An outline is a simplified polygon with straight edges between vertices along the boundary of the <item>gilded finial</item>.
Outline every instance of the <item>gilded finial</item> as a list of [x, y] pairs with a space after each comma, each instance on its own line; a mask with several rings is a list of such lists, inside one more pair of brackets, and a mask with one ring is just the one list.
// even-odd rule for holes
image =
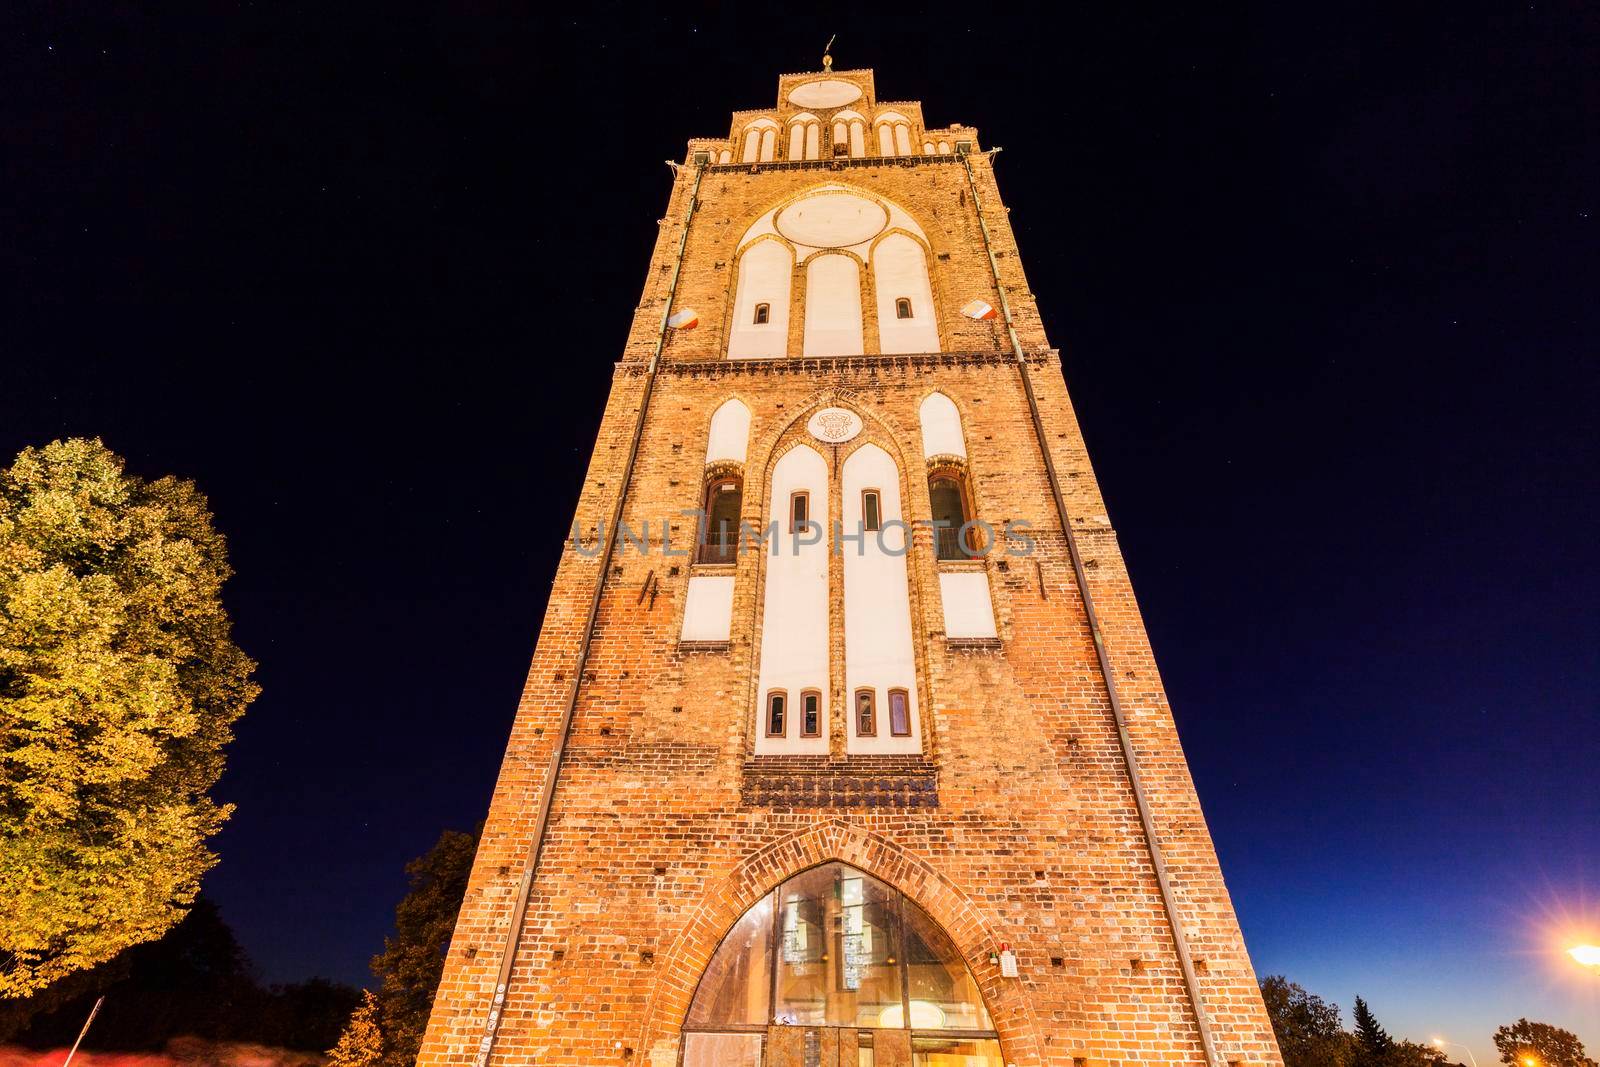
[[835, 34], [831, 36], [829, 41], [825, 47], [823, 59], [823, 68], [825, 72], [831, 72], [833, 60], [831, 54], [831, 48], [838, 35]]

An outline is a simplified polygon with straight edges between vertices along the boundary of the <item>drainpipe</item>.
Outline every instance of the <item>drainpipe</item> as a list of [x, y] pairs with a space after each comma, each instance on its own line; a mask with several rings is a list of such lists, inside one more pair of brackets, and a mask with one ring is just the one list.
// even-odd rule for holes
[[604, 537], [604, 547], [559, 728], [542, 787], [530, 851], [520, 881], [498, 973], [493, 999], [473, 1067], [487, 1067], [502, 1017], [515, 958], [553, 802], [554, 793], [563, 762], [607, 576], [613, 559], [617, 536], [640, 445], [681, 270], [690, 224], [698, 206], [698, 194], [705, 171], [704, 163], [696, 167], [696, 177], [686, 212], [655, 347], [646, 369], [643, 391], [617, 497]]
[[1227, 1067], [1219, 1051], [1204, 1006], [1188, 943], [1180, 921], [1173, 892], [1120, 697], [1108, 651], [1045, 432], [1026, 357], [1016, 331], [972, 171], [970, 155], [963, 155], [962, 160], [1010, 343], [1028, 404], [1032, 423], [1092, 637], [1118, 735], [1119, 744], [1138, 811], [1188, 995], [1196, 1020], [1209, 1067]]

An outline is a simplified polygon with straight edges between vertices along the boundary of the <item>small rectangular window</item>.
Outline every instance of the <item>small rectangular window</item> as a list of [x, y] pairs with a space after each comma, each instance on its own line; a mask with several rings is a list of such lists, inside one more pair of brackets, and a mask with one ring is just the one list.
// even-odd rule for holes
[[873, 489], [863, 490], [862, 497], [862, 506], [863, 526], [866, 531], [878, 531], [881, 526], [880, 497], [879, 491]]
[[820, 691], [804, 691], [802, 695], [802, 720], [801, 737], [815, 738], [820, 736]]
[[906, 690], [898, 689], [891, 689], [888, 694], [891, 734], [895, 736], [909, 736], [911, 732], [909, 718], [908, 694]]
[[754, 309], [754, 324], [767, 324], [770, 320], [770, 305], [767, 303], [757, 303]]
[[786, 733], [786, 694], [781, 691], [775, 691], [769, 694], [766, 721], [766, 737], [784, 737]]
[[861, 689], [856, 692], [856, 732], [858, 736], [876, 736], [876, 727], [875, 695], [872, 689]]
[[809, 519], [809, 494], [803, 491], [799, 491], [792, 494], [791, 499], [790, 532], [799, 532], [804, 529]]
[[908, 298], [896, 298], [896, 317], [899, 319], [909, 319], [913, 318], [913, 312], [911, 302]]

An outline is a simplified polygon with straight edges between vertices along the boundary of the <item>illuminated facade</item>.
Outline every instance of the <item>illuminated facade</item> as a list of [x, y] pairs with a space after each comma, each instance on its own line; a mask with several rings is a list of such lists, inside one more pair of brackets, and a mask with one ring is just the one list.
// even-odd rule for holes
[[937, 1066], [1280, 1063], [1121, 557], [996, 186], [993, 157], [970, 126], [930, 127], [918, 103], [879, 101], [870, 70], [782, 75], [776, 107], [736, 113], [726, 137], [691, 140], [676, 179], [555, 583], [419, 1063], [685, 1067]]

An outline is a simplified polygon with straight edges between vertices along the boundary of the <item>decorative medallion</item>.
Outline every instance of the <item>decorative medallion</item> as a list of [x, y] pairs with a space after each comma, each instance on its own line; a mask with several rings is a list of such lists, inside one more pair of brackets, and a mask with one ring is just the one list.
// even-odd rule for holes
[[814, 438], [829, 444], [839, 444], [850, 440], [859, 434], [862, 428], [862, 421], [855, 413], [843, 408], [832, 407], [823, 409], [814, 414], [808, 422], [808, 429]]
[[790, 91], [789, 101], [799, 108], [833, 109], [859, 100], [863, 93], [855, 83], [835, 78], [831, 78], [803, 83]]

